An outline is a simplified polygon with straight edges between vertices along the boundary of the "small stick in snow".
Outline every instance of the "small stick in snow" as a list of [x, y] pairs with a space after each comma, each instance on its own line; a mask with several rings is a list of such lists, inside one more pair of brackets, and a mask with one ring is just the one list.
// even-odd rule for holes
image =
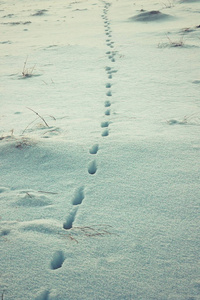
[[34, 123], [38, 118], [37, 116], [37, 118], [27, 125], [27, 127], [23, 130], [22, 135], [24, 134], [24, 133], [30, 125]]
[[31, 199], [32, 197], [27, 191], [26, 193]]
[[73, 238], [70, 234], [68, 237], [72, 240], [76, 242], [77, 243], [78, 243], [77, 239]]
[[32, 109], [27, 107], [28, 109], [32, 111], [40, 118], [41, 118], [41, 119], [45, 124], [48, 128], [49, 126], [43, 117], [38, 114], [40, 113], [38, 113]]
[[26, 74], [25, 69], [27, 62], [28, 57], [27, 55], [26, 61], [24, 63], [23, 72], [22, 70], [22, 74], [25, 78]]
[[41, 191], [37, 191], [40, 193], [53, 194], [57, 194], [59, 193], [53, 192]]

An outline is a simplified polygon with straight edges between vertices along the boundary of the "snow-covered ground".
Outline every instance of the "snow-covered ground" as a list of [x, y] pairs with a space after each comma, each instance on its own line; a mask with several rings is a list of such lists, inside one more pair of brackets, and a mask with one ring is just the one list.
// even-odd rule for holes
[[200, 33], [200, 1], [110, 0], [51, 1], [47, 0], [0, 0], [0, 102], [1, 106], [0, 120], [0, 297], [4, 300], [149, 300], [200, 300], [199, 253], [199, 210], [200, 101], [199, 97], [200, 85], [199, 61]]

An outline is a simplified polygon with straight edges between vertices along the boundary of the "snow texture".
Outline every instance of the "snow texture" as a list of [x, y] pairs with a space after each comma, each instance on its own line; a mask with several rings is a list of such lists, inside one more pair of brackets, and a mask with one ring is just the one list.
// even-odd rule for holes
[[200, 114], [200, 93], [199, 52], [200, 42], [199, 1], [173, 0], [156, 1], [152, 0], [105, 0], [53, 1], [8, 0], [0, 2], [0, 57], [1, 61], [0, 76], [0, 167], [1, 171], [0, 190], [0, 299], [8, 300], [200, 300], [199, 253], [199, 188], [200, 142], [199, 138]]

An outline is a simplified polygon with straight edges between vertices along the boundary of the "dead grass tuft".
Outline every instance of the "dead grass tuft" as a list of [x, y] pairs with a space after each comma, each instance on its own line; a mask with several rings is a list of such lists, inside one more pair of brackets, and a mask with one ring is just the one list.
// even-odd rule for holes
[[171, 8], [175, 6], [174, 1], [175, 0], [169, 0], [166, 2], [161, 3], [164, 5], [164, 8]]
[[114, 234], [115, 233], [111, 232], [112, 227], [113, 226], [101, 224], [103, 225], [84, 226], [80, 227], [73, 227], [70, 229], [66, 231], [68, 231], [68, 235], [64, 234], [65, 238], [67, 236], [69, 239], [78, 243], [78, 238], [81, 237], [101, 237]]
[[[31, 108], [28, 107], [26, 108], [30, 110], [37, 115], [37, 118], [30, 122], [23, 131], [22, 134], [22, 136], [25, 132], [30, 126], [31, 125], [35, 122], [38, 118], [42, 120], [45, 126], [46, 127], [50, 128], [43, 116], [42, 116], [37, 112]], [[51, 116], [50, 117], [55, 120], [56, 120], [55, 117]]]
[[167, 34], [166, 33], [167, 40], [168, 38], [168, 43], [160, 43], [158, 44], [158, 48], [173, 47], [183, 47], [185, 46], [184, 35], [183, 33], [179, 40], [173, 41], [171, 40]]
[[183, 34], [180, 39], [177, 41], [172, 41], [169, 37], [168, 35], [167, 38], [169, 42], [169, 45], [172, 47], [183, 47], [185, 44], [183, 40], [184, 36]]
[[35, 68], [35, 64], [33, 67], [29, 68], [26, 67], [28, 58], [28, 55], [26, 59], [27, 60], [25, 60], [23, 68], [22, 73], [23, 78], [29, 78], [33, 76], [33, 72]]
[[30, 137], [20, 136], [18, 137], [14, 135], [14, 131], [12, 128], [11, 133], [5, 134], [0, 137], [0, 141], [5, 140], [3, 141], [9, 142], [13, 142], [15, 147], [15, 148], [20, 149], [21, 149], [32, 146], [33, 145], [36, 143], [33, 139], [29, 138]]

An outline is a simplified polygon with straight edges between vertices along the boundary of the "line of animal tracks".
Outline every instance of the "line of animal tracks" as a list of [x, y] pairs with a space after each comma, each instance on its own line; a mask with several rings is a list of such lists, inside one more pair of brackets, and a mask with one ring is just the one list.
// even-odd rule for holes
[[[108, 63], [105, 67], [105, 85], [102, 87], [105, 91], [105, 95], [102, 104], [104, 110], [104, 114], [102, 117], [102, 121], [99, 126], [100, 130], [99, 136], [101, 140], [103, 138], [108, 138], [110, 133], [109, 126], [111, 121], [112, 111], [112, 80], [114, 75], [117, 71], [115, 68], [114, 64], [116, 61], [116, 52], [114, 49], [114, 42], [112, 39], [112, 34], [111, 23], [108, 16], [109, 10], [111, 4], [105, 1], [102, 1], [103, 5], [103, 10], [101, 16], [103, 23], [105, 35], [105, 54], [108, 59]], [[76, 218], [77, 213], [81, 206], [85, 198], [85, 190], [84, 186], [79, 186], [75, 191], [73, 197], [71, 201], [72, 207], [65, 220], [63, 224], [63, 228], [70, 233], [70, 230], [75, 230], [78, 228], [72, 226]], [[89, 152], [91, 156], [91, 159], [88, 163], [87, 168], [87, 172], [93, 177], [98, 170], [98, 167], [96, 157], [95, 157], [99, 150], [100, 146], [97, 142], [89, 147]], [[102, 235], [110, 233], [100, 224], [97, 229], [94, 225], [94, 227], [89, 227], [79, 228], [84, 235], [90, 236]], [[51, 263], [51, 269], [54, 270], [61, 268], [65, 258], [64, 252], [60, 250], [54, 253]]]
[[[105, 98], [103, 103], [105, 112], [104, 113], [104, 120], [100, 123], [101, 133], [101, 137], [109, 137], [109, 128], [111, 112], [112, 101], [110, 100], [112, 97], [112, 81], [113, 75], [116, 71], [113, 66], [105, 66], [106, 77], [105, 92]], [[105, 39], [107, 50], [105, 54], [107, 55], [109, 61], [110, 61], [112, 65], [115, 61], [115, 57], [116, 53], [117, 52], [113, 51], [114, 46], [114, 42], [112, 40], [112, 34], [111, 25], [109, 20], [108, 15], [109, 8], [111, 4], [107, 2], [103, 1], [104, 6], [103, 7], [103, 12], [101, 16], [102, 18], [105, 30], [105, 34], [106, 38]], [[77, 212], [85, 197], [84, 190], [84, 186], [81, 186], [76, 189], [74, 196], [72, 200], [72, 209], [62, 227], [67, 230], [71, 229], [75, 220]], [[95, 156], [99, 149], [99, 144], [95, 144], [90, 147], [89, 152], [94, 158], [88, 163], [87, 170], [90, 175], [94, 175], [98, 169], [97, 162]]]

